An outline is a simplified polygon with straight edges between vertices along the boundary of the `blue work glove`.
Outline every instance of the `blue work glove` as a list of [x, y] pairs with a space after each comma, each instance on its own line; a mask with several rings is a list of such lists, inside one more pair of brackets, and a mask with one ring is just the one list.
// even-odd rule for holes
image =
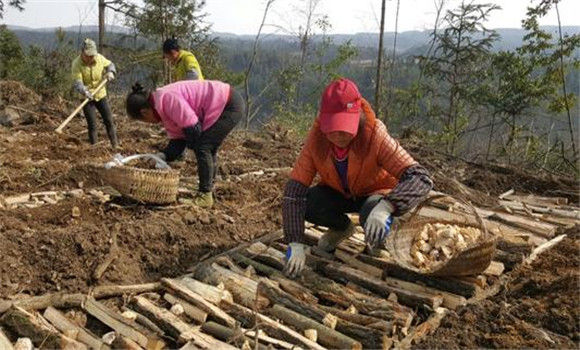
[[365, 242], [373, 248], [379, 247], [385, 240], [390, 232], [393, 219], [391, 215], [394, 210], [394, 208], [391, 203], [384, 199], [379, 201], [371, 211], [365, 223], [364, 229], [365, 233]]
[[298, 276], [302, 271], [305, 265], [306, 259], [304, 250], [305, 248], [303, 244], [295, 242], [289, 244], [286, 253], [286, 264], [284, 270], [285, 274], [289, 277], [294, 278]]

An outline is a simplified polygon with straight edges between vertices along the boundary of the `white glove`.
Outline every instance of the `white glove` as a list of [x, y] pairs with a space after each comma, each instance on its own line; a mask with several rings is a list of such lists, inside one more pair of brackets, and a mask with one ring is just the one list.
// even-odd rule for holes
[[165, 161], [166, 160], [166, 156], [165, 153], [161, 152], [157, 152], [159, 153], [155, 153], [155, 157], [156, 156], [161, 159]]
[[88, 100], [93, 100], [94, 98], [93, 94], [87, 89], [88, 90], [85, 90], [84, 94], [86, 98], [90, 99]]
[[289, 277], [294, 278], [298, 276], [304, 268], [306, 259], [304, 250], [305, 248], [303, 244], [295, 242], [289, 244], [286, 253], [286, 264], [284, 270], [285, 274]]
[[365, 242], [369, 244], [374, 248], [377, 247], [384, 242], [390, 231], [392, 220], [391, 214], [395, 210], [391, 203], [386, 200], [382, 199], [375, 206], [371, 211], [365, 223], [364, 229], [365, 233]]
[[115, 79], [115, 74], [112, 72], [108, 72], [105, 74], [105, 78], [109, 81], [111, 81]]

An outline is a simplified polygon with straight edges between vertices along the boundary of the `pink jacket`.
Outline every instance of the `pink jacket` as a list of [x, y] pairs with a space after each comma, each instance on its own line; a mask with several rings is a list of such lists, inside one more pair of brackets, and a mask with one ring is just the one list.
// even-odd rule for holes
[[230, 92], [230, 85], [219, 81], [203, 80], [187, 81], [175, 82], [158, 89], [152, 94], [153, 106], [161, 119], [161, 121], [170, 139], [183, 139], [184, 135], [182, 131], [183, 128], [195, 125], [198, 121], [201, 123], [202, 131], [209, 129], [219, 118], [227, 104]]

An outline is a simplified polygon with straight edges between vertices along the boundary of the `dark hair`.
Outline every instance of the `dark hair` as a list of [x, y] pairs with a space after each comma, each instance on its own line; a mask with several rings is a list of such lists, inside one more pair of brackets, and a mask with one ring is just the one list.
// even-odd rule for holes
[[151, 108], [151, 105], [149, 101], [150, 92], [145, 90], [141, 84], [137, 82], [132, 87], [132, 92], [127, 96], [126, 103], [126, 110], [130, 118], [139, 120], [143, 118], [141, 111], [143, 109]]
[[162, 49], [164, 54], [170, 53], [172, 50], [176, 50], [179, 51], [180, 49], [180, 47], [177, 38], [176, 39], [173, 35], [172, 37], [165, 40], [163, 44]]

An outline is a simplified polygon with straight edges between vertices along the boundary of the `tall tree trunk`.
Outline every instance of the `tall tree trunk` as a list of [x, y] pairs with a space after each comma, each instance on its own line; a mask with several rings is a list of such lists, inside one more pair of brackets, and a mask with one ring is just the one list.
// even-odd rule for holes
[[397, 0], [396, 16], [395, 21], [395, 30], [394, 37], [392, 58], [390, 67], [389, 82], [388, 87], [387, 104], [385, 110], [385, 122], [388, 120], [390, 111], [393, 110], [391, 105], [393, 94], [394, 87], [394, 83], [395, 79], [394, 79], [396, 60], [396, 52], [397, 46], [398, 28], [399, 14], [400, 4], [400, 0]]
[[99, 14], [99, 30], [98, 45], [98, 49], [99, 53], [103, 53], [104, 46], [105, 24], [105, 9], [106, 7], [105, 0], [99, 0], [98, 6]]
[[380, 117], [380, 110], [381, 112], [380, 104], [380, 100], [379, 102], [381, 91], [381, 76], [382, 78], [381, 70], [382, 66], [383, 46], [385, 14], [386, 0], [382, 0], [381, 15], [380, 27], [379, 44], [377, 62], [376, 82], [375, 91], [375, 111], [376, 115]]

